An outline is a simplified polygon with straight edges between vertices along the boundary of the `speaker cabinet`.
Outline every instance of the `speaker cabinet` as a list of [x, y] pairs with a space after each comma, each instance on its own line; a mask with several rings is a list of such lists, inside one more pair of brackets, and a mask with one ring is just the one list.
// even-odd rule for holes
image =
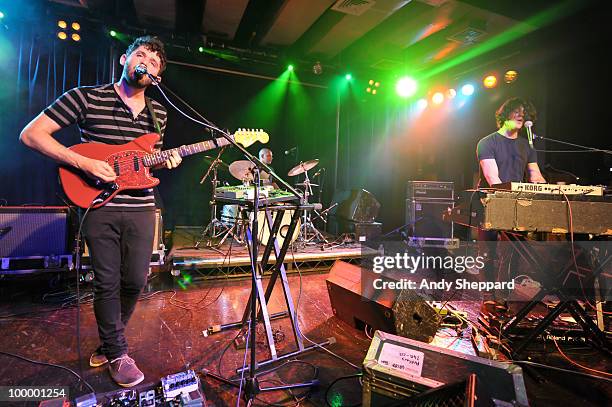
[[380, 204], [376, 199], [373, 194], [363, 189], [352, 189], [349, 198], [339, 204], [336, 214], [338, 217], [355, 222], [374, 222], [380, 210]]
[[61, 256], [70, 254], [69, 217], [70, 209], [66, 207], [53, 207], [49, 206], [39, 207], [0, 207], [0, 257], [7, 258], [17, 258], [41, 256]]
[[426, 342], [432, 342], [440, 322], [440, 316], [426, 301], [410, 290], [382, 290], [374, 292], [371, 282], [374, 278], [379, 278], [379, 275], [355, 265], [338, 260], [333, 265], [326, 281], [331, 304], [334, 314], [339, 318], [355, 328], [360, 329], [366, 324], [372, 328]]
[[442, 215], [455, 205], [453, 201], [427, 200], [406, 199], [406, 224], [410, 225], [411, 235], [416, 237], [435, 238], [441, 238], [448, 239], [453, 238], [453, 223], [443, 220]]

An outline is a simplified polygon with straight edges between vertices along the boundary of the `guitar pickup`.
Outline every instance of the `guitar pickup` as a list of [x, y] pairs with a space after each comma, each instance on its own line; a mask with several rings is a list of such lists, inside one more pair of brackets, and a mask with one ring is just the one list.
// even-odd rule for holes
[[120, 174], [120, 169], [119, 162], [116, 158], [114, 161], [114, 170], [117, 176], [121, 175]]
[[134, 156], [133, 159], [133, 163], [134, 169], [137, 173], [139, 171], [140, 165], [139, 157], [138, 156]]

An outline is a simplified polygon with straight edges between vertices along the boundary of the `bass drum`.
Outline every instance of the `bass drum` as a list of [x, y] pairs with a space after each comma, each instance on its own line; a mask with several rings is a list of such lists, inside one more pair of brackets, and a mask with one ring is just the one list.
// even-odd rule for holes
[[[284, 241], [287, 237], [289, 226], [295, 210], [285, 210], [283, 213], [280, 226], [277, 235], [277, 240], [279, 244], [279, 248], [283, 246]], [[258, 214], [259, 242], [264, 245], [266, 244], [270, 236], [270, 232], [268, 224], [265, 210], [260, 210]], [[290, 238], [290, 243], [293, 243], [299, 235], [301, 224], [301, 218], [298, 218], [294, 232]], [[280, 212], [271, 210], [272, 220], [273, 223], [275, 218]]]

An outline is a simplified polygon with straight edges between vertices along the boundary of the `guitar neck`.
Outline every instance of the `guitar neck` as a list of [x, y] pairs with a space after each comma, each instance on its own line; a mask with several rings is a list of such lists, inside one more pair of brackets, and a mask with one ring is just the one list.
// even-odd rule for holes
[[150, 167], [162, 164], [169, 159], [174, 151], [178, 152], [180, 157], [184, 157], [231, 144], [226, 138], [216, 138], [216, 143], [211, 140], [204, 141], [188, 145], [184, 145], [177, 148], [161, 151], [143, 157], [143, 162], [145, 166]]

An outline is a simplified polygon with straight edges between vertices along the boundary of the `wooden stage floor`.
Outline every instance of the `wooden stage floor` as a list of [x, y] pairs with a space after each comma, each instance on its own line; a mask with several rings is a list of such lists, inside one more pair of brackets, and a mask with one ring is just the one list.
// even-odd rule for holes
[[[162, 376], [179, 372], [189, 368], [201, 372], [206, 369], [229, 376], [241, 365], [245, 353], [230, 346], [237, 330], [231, 330], [205, 337], [202, 332], [212, 324], [240, 321], [250, 293], [250, 281], [246, 279], [207, 280], [189, 284], [183, 289], [166, 273], [154, 273], [127, 328], [130, 353], [145, 374], [145, 383], [158, 382]], [[46, 281], [14, 279], [0, 281], [0, 350], [38, 361], [62, 365], [77, 371], [82, 370], [83, 378], [101, 393], [118, 389], [104, 367], [90, 368], [87, 363], [90, 354], [99, 344], [91, 300], [91, 287], [87, 285], [80, 287], [85, 296], [80, 307], [80, 338], [76, 333], [77, 309], [74, 305], [74, 287], [62, 293], [63, 287], [51, 289]], [[334, 316], [326, 286], [327, 273], [308, 273], [303, 275], [293, 274], [287, 278], [299, 312], [299, 322], [303, 333], [314, 342], [334, 337], [337, 342], [327, 348], [359, 367], [371, 342], [364, 331], [353, 328]], [[326, 388], [336, 379], [357, 372], [354, 367], [321, 350], [315, 350], [299, 356], [300, 360], [262, 378], [263, 386], [307, 380], [313, 376], [313, 366], [317, 366], [320, 385], [305, 395], [303, 391], [262, 393], [255, 405], [279, 404], [294, 405], [298, 399], [303, 406], [325, 406]], [[569, 403], [582, 406], [611, 405], [609, 383], [574, 375], [538, 368], [540, 383], [529, 374], [524, 375], [531, 406], [557, 406]], [[87, 392], [69, 372], [57, 368], [35, 364], [0, 353], [0, 386], [15, 385], [55, 385], [70, 386], [72, 398]], [[210, 406], [236, 406], [236, 390], [205, 377], [203, 387]], [[344, 405], [354, 405], [361, 401], [361, 386], [356, 379], [338, 382], [328, 396]], [[280, 354], [295, 349], [289, 323], [286, 318], [273, 321], [272, 326], [279, 340], [277, 346]], [[597, 351], [567, 349], [566, 352], [591, 367], [605, 369], [608, 362]], [[540, 362], [567, 368], [557, 352], [549, 347], [541, 351]], [[449, 340], [448, 334], [440, 331], [437, 344], [455, 349], [469, 349], [461, 340]], [[270, 313], [284, 311], [282, 290], [277, 286], [270, 300]], [[469, 310], [470, 319], [474, 318], [479, 302], [462, 302], [454, 305], [458, 308]], [[260, 334], [258, 344], [259, 360], [267, 358], [266, 347]]]

